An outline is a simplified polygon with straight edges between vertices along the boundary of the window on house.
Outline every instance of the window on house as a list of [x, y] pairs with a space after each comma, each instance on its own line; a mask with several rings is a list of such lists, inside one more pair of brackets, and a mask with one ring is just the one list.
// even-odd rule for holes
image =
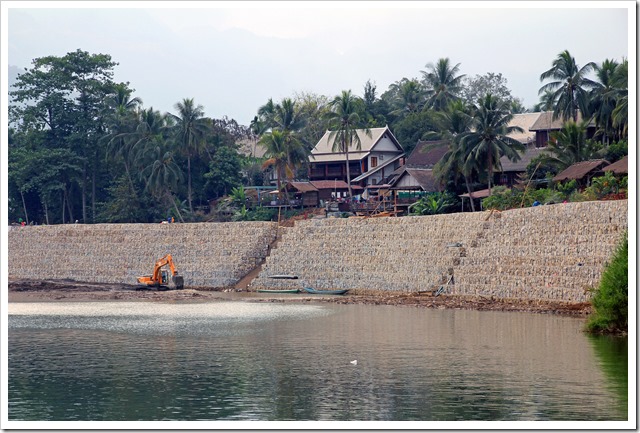
[[378, 163], [378, 158], [372, 156], [370, 159], [371, 164], [371, 168], [373, 168], [377, 167]]

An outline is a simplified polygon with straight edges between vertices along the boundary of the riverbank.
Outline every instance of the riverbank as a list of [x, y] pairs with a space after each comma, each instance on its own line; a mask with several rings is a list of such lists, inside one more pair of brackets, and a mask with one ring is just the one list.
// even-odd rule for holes
[[188, 302], [213, 302], [232, 301], [286, 303], [324, 303], [386, 305], [433, 309], [459, 309], [485, 311], [505, 311], [563, 315], [568, 316], [585, 317], [592, 312], [591, 304], [551, 301], [446, 295], [435, 296], [429, 293], [394, 293], [382, 292], [378, 294], [348, 294], [341, 296], [310, 295], [302, 293], [296, 294], [268, 294], [245, 290], [237, 291], [233, 289], [222, 290], [192, 289], [160, 291], [144, 290], [139, 291], [133, 286], [118, 284], [94, 283], [81, 283], [68, 280], [22, 280], [8, 281], [8, 302], [48, 302], [126, 301], [171, 302], [183, 301]]

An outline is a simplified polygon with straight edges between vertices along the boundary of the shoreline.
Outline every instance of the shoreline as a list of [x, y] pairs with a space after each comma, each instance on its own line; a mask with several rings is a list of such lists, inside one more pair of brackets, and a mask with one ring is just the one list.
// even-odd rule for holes
[[560, 315], [586, 318], [592, 311], [591, 304], [524, 299], [503, 299], [449, 295], [444, 294], [437, 296], [430, 294], [382, 292], [378, 293], [334, 295], [284, 294], [268, 294], [238, 289], [226, 289], [204, 288], [160, 291], [150, 290], [136, 290], [136, 286], [120, 284], [86, 283], [67, 280], [10, 280], [8, 286], [8, 303], [33, 302], [96, 302], [100, 301], [193, 302], [219, 302], [230, 301], [243, 302], [320, 303], [382, 305], [435, 309], [454, 309], [484, 311], [502, 311]]

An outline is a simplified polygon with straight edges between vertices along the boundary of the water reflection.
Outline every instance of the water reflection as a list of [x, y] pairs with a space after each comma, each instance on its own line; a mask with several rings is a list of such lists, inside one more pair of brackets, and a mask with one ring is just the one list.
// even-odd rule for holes
[[[626, 419], [626, 409], [621, 411], [621, 396], [606, 387], [611, 380], [603, 373], [588, 337], [581, 333], [582, 320], [531, 314], [418, 309], [397, 307], [353, 305], [348, 306], [229, 303], [206, 304], [98, 303], [52, 304], [11, 304], [9, 326], [9, 419], [36, 420], [518, 420], [605, 420]], [[615, 363], [626, 365], [626, 357], [616, 354]], [[358, 359], [356, 367], [349, 362]]]

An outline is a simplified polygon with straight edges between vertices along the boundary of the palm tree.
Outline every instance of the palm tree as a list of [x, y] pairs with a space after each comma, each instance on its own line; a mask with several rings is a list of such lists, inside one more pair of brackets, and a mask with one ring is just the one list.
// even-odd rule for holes
[[182, 180], [183, 176], [182, 172], [174, 160], [173, 152], [167, 149], [161, 144], [157, 144], [153, 150], [151, 161], [142, 171], [142, 175], [146, 180], [146, 189], [155, 197], [161, 200], [164, 200], [167, 205], [172, 204], [181, 222], [184, 222], [182, 215], [176, 204], [176, 200], [172, 192]]
[[552, 134], [552, 137], [547, 148], [547, 152], [540, 157], [543, 162], [551, 164], [559, 171], [563, 170], [575, 163], [587, 160], [597, 156], [596, 150], [590, 145], [586, 138], [587, 121], [583, 121], [579, 123], [568, 121], [563, 125], [562, 129]]
[[494, 168], [501, 168], [500, 158], [505, 155], [512, 161], [518, 161], [521, 157], [519, 152], [523, 152], [525, 148], [523, 144], [507, 135], [513, 132], [522, 132], [522, 128], [508, 125], [513, 117], [506, 104], [491, 95], [487, 94], [484, 98], [479, 101], [479, 105], [474, 111], [470, 132], [465, 133], [460, 136], [461, 145], [468, 154], [464, 163], [471, 167], [474, 162], [485, 161], [488, 174], [488, 182], [489, 196], [491, 192], [491, 184]]
[[444, 111], [451, 101], [458, 99], [462, 86], [462, 80], [465, 75], [456, 75], [459, 71], [460, 62], [451, 68], [449, 58], [442, 58], [434, 65], [431, 63], [427, 64], [428, 71], [421, 71], [423, 75], [425, 85], [427, 89], [426, 94], [427, 98], [426, 107], [432, 108], [438, 111]]
[[194, 99], [183, 99], [183, 101], [176, 103], [174, 107], [178, 110], [178, 115], [168, 114], [176, 123], [175, 131], [178, 142], [182, 145], [182, 149], [187, 157], [187, 180], [188, 184], [187, 197], [190, 213], [193, 213], [192, 198], [192, 188], [191, 157], [199, 155], [205, 144], [205, 138], [209, 128], [208, 123], [204, 117], [204, 109], [202, 105], [195, 106]]
[[289, 131], [283, 131], [275, 129], [262, 136], [259, 142], [266, 150], [265, 155], [268, 159], [263, 164], [263, 168], [272, 166], [276, 173], [278, 191], [281, 191], [282, 179], [292, 179], [297, 167], [303, 164], [308, 164], [308, 152], [305, 146]]
[[108, 117], [107, 116], [109, 133], [103, 138], [107, 143], [107, 157], [115, 158], [119, 157], [122, 159], [131, 190], [135, 195], [135, 189], [130, 168], [131, 157], [130, 152], [133, 141], [127, 138], [130, 133], [135, 129], [137, 121], [137, 114], [136, 110], [142, 105], [142, 101], [139, 97], [130, 98], [132, 90], [122, 83], [115, 86], [115, 91], [108, 100], [107, 104], [111, 111]]
[[603, 142], [608, 144], [610, 139], [613, 139], [613, 126], [612, 113], [616, 106], [618, 95], [614, 87], [615, 83], [615, 72], [619, 65], [616, 61], [607, 59], [600, 65], [594, 67], [597, 80], [594, 87], [591, 91], [590, 107], [597, 125], [598, 129], [597, 133], [602, 135]]
[[549, 90], [554, 92], [553, 97], [555, 104], [553, 112], [553, 120], [561, 116], [563, 120], [572, 119], [577, 122], [578, 109], [581, 111], [583, 116], [587, 117], [589, 113], [589, 108], [588, 104], [589, 100], [588, 90], [595, 87], [595, 82], [585, 77], [596, 65], [592, 61], [581, 68], [576, 64], [575, 60], [566, 49], [554, 61], [550, 69], [541, 74], [540, 81], [551, 79], [555, 80], [543, 85], [539, 90], [539, 94], [542, 94]]
[[349, 91], [343, 91], [329, 103], [331, 110], [327, 115], [332, 129], [328, 138], [329, 142], [333, 141], [332, 149], [333, 153], [338, 151], [344, 153], [345, 159], [349, 200], [351, 203], [353, 197], [351, 183], [349, 163], [349, 151], [354, 145], [357, 150], [361, 150], [361, 140], [357, 130], [361, 130], [367, 137], [371, 137], [371, 133], [370, 129], [362, 125], [361, 118], [359, 114], [362, 110], [363, 102], [358, 96], [354, 95]]
[[[456, 184], [459, 177], [462, 176], [468, 193], [471, 194], [470, 180], [475, 172], [480, 172], [479, 162], [473, 158], [467, 158], [470, 152], [463, 144], [460, 140], [461, 135], [469, 132], [472, 121], [469, 109], [462, 100], [457, 100], [449, 104], [446, 112], [438, 112], [439, 124], [439, 132], [432, 132], [425, 134], [424, 138], [428, 140], [447, 140], [449, 143], [448, 150], [438, 162], [434, 166], [433, 172], [436, 179], [441, 183], [445, 183], [446, 180], [452, 177]], [[471, 203], [472, 211], [476, 211], [473, 199], [470, 199]]]
[[612, 113], [612, 123], [614, 127], [619, 128], [622, 137], [626, 137], [628, 132], [628, 60], [626, 58], [616, 69], [612, 78], [612, 83], [618, 97], [617, 99], [616, 106]]
[[405, 78], [404, 79], [391, 85], [391, 90], [395, 93], [394, 104], [397, 108], [388, 114], [401, 116], [403, 117], [411, 113], [415, 113], [420, 111], [424, 105], [425, 101], [425, 91], [423, 85], [416, 79], [409, 80]]

